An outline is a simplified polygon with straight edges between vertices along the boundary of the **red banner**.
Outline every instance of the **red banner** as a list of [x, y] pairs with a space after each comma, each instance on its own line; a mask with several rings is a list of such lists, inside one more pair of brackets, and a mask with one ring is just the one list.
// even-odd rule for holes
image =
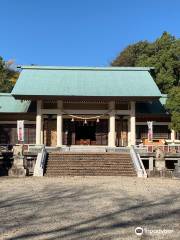
[[18, 141], [23, 142], [24, 140], [24, 120], [18, 120], [17, 123], [17, 129]]

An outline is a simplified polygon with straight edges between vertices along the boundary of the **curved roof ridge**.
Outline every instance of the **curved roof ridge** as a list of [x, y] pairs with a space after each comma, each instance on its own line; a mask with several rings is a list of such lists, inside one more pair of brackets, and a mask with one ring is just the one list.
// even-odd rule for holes
[[151, 67], [108, 67], [100, 67], [82, 66], [48, 66], [30, 65], [21, 65], [17, 67], [21, 69], [26, 69], [47, 70], [92, 70], [113, 71], [149, 71], [155, 68]]

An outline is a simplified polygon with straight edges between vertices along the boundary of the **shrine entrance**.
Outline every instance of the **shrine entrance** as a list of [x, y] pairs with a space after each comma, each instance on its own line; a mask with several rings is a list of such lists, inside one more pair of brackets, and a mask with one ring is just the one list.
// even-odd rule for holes
[[76, 139], [76, 144], [79, 145], [95, 145], [96, 143], [96, 124], [95, 122], [91, 122], [88, 124], [78, 125], [78, 123], [75, 127]]
[[108, 143], [108, 120], [106, 119], [102, 119], [98, 122], [94, 120], [88, 120], [86, 124], [85, 121], [79, 120], [72, 121], [69, 119], [64, 119], [63, 124], [63, 145], [71, 146], [72, 145], [107, 145]]
[[121, 117], [122, 118], [116, 119], [116, 146], [119, 147], [124, 147], [128, 146], [128, 120]]
[[[71, 146], [72, 145], [104, 145], [102, 146], [108, 145], [108, 120], [106, 119], [102, 119], [98, 122], [93, 120], [89, 120], [86, 124], [85, 121], [78, 120], [74, 121], [72, 121], [69, 119], [64, 119], [63, 122], [63, 145]], [[56, 146], [57, 142], [57, 124], [55, 119], [54, 119], [48, 118], [50, 119], [44, 119], [44, 128], [43, 141], [46, 146]], [[119, 118], [120, 119], [116, 119], [116, 146], [118, 147], [127, 146], [128, 144], [128, 123], [127, 119]]]

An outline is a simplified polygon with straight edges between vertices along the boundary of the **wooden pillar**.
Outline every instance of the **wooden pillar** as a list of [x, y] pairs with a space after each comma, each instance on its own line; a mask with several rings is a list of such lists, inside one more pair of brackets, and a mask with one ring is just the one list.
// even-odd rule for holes
[[63, 138], [63, 119], [62, 114], [63, 102], [60, 100], [59, 99], [57, 103], [58, 107], [57, 122], [57, 146], [62, 146]]
[[152, 171], [153, 171], [154, 167], [154, 158], [153, 157], [149, 157], [149, 170]]
[[41, 119], [41, 144], [44, 144], [44, 129], [43, 127], [44, 123], [44, 119], [42, 114]]
[[109, 127], [108, 142], [108, 146], [111, 147], [115, 147], [115, 140], [116, 136], [115, 129], [115, 103], [114, 101], [110, 101], [109, 104], [109, 111], [110, 109], [109, 118]]
[[171, 129], [171, 140], [173, 143], [176, 139], [176, 134], [175, 130]]
[[136, 124], [135, 109], [135, 102], [131, 102], [131, 107], [130, 122], [130, 140], [131, 138], [130, 143], [131, 145], [135, 145], [136, 143]]
[[128, 146], [131, 146], [131, 138], [130, 125], [130, 115], [128, 118]]
[[42, 102], [43, 101], [39, 100], [37, 102], [37, 108], [36, 123], [36, 144], [38, 145], [42, 144], [41, 140], [42, 124], [42, 113], [41, 115]]

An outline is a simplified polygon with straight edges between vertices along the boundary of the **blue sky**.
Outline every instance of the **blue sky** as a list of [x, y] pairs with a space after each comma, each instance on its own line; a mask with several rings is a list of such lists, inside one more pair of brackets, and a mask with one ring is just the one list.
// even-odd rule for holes
[[180, 36], [180, 0], [26, 0], [0, 0], [0, 20], [1, 24], [0, 45], [0, 55], [6, 60], [13, 59], [18, 64], [58, 65], [77, 66], [107, 66], [117, 55], [120, 51], [128, 45], [136, 42], [140, 40], [147, 40], [152, 41], [161, 35], [163, 31], [167, 31], [179, 38]]

